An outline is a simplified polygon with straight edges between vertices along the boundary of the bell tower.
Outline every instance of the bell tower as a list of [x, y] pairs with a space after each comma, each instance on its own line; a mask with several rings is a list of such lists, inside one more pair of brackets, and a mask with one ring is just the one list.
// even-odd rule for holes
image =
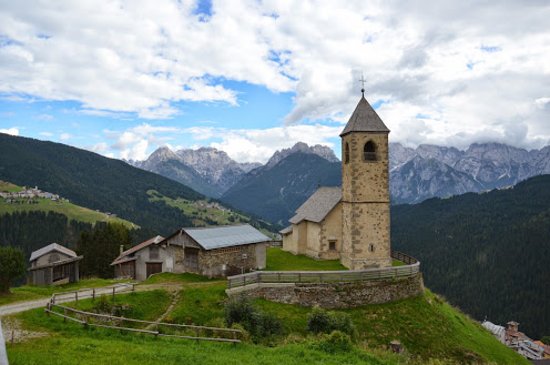
[[352, 270], [359, 270], [369, 268], [391, 266], [390, 227], [389, 165], [388, 152], [388, 140], [389, 130], [365, 98], [363, 89], [362, 96], [356, 108], [340, 136], [342, 140], [342, 217], [343, 231], [341, 257], [342, 264]]

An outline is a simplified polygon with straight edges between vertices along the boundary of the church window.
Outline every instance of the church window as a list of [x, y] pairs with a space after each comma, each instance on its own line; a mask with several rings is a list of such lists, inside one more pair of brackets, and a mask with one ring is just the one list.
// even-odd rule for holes
[[365, 144], [364, 149], [364, 160], [367, 161], [376, 161], [377, 159], [375, 142], [369, 141]]
[[368, 249], [370, 253], [371, 252], [374, 252], [375, 248], [373, 244], [370, 244]]
[[330, 241], [329, 242], [329, 250], [331, 251], [335, 251], [336, 249], [336, 240], [332, 240]]
[[346, 164], [349, 163], [350, 159], [350, 150], [349, 145], [346, 141], [345, 146], [345, 152], [344, 161]]

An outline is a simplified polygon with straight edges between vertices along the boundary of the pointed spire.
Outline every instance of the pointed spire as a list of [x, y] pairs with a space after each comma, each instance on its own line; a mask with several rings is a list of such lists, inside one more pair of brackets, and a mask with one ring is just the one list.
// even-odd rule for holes
[[390, 131], [375, 111], [364, 97], [364, 89], [361, 89], [362, 96], [356, 108], [344, 129], [340, 135], [340, 137], [353, 132], [366, 132], [385, 133], [389, 133]]

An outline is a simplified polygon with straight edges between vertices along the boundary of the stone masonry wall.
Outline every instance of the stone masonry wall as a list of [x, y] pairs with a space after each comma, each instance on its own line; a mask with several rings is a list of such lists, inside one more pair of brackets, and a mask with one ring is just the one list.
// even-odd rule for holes
[[[347, 142], [350, 149], [350, 161], [342, 165], [343, 180], [342, 185], [342, 219], [343, 223], [341, 263], [350, 269], [357, 270], [375, 267], [391, 266], [390, 246], [389, 173], [388, 166], [388, 135], [384, 133], [364, 133], [358, 132], [344, 136], [342, 143], [344, 149]], [[363, 148], [368, 141], [372, 141], [376, 145], [377, 161], [364, 161], [363, 154]]]
[[296, 304], [304, 306], [318, 306], [329, 309], [340, 308], [351, 308], [369, 304], [380, 304], [413, 297], [423, 294], [424, 288], [422, 275], [419, 273], [413, 276], [404, 278], [347, 283], [304, 284], [262, 284], [241, 292], [227, 292], [231, 296], [240, 295], [251, 298], [261, 298], [276, 302], [288, 304]]

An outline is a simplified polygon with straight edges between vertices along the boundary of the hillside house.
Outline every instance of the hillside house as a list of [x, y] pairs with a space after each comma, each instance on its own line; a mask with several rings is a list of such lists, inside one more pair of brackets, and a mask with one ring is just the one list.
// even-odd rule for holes
[[136, 245], [129, 249], [120, 253], [120, 254], [111, 264], [115, 270], [115, 277], [120, 278], [130, 278], [138, 280], [144, 280], [151, 275], [157, 273], [165, 271], [172, 271], [173, 265], [173, 261], [165, 248], [158, 245], [165, 237], [157, 236]]
[[492, 333], [499, 341], [528, 359], [533, 360], [540, 360], [544, 358], [546, 349], [543, 344], [533, 340], [524, 333], [519, 331], [519, 323], [512, 321], [508, 322], [506, 327], [494, 324], [488, 321], [483, 321], [482, 326]]
[[79, 256], [73, 251], [63, 246], [56, 243], [52, 243], [38, 250], [32, 252], [29, 260], [31, 265], [28, 269], [28, 283], [34, 285], [58, 285], [75, 282], [79, 282], [79, 262], [84, 256]]
[[158, 236], [142, 243], [122, 253], [112, 264], [115, 268], [115, 277], [129, 277], [139, 280], [144, 280], [152, 274], [162, 272], [185, 273], [185, 272], [194, 273], [211, 277], [223, 277], [253, 270], [265, 268], [267, 244], [272, 240], [248, 224], [241, 225], [198, 228], [181, 228], [166, 238]]

